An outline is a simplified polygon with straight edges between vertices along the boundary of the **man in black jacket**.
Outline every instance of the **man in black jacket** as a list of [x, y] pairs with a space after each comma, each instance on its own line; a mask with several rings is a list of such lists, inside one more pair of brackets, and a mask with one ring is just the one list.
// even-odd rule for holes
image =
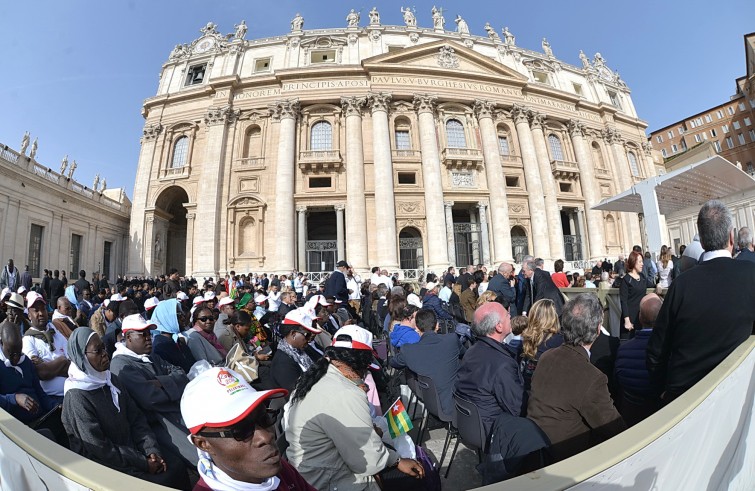
[[510, 263], [502, 262], [498, 268], [498, 274], [495, 275], [490, 279], [487, 290], [494, 292], [499, 297], [503, 299], [509, 307], [510, 312], [512, 317], [516, 316], [517, 312], [515, 304], [516, 294], [516, 290], [514, 286], [514, 282], [512, 278], [513, 274], [513, 267]]
[[57, 299], [65, 294], [65, 287], [64, 283], [60, 280], [60, 274], [59, 270], [54, 270], [53, 277], [50, 282], [50, 296], [49, 301], [51, 306], [56, 306]]
[[349, 266], [347, 262], [342, 260], [337, 263], [337, 269], [330, 275], [326, 281], [324, 294], [326, 297], [331, 296], [340, 301], [344, 304], [348, 304], [349, 298], [349, 293], [346, 280], [346, 273], [348, 272]]
[[697, 223], [701, 245], [705, 251], [697, 267], [687, 270], [672, 282], [661, 308], [647, 348], [647, 367], [653, 384], [660, 390], [665, 390], [663, 397], [664, 403], [670, 402], [698, 382], [755, 332], [755, 264], [748, 261], [736, 261], [732, 259], [734, 243], [733, 221], [731, 214], [724, 204], [716, 200], [711, 200], [703, 205], [699, 213]]
[[549, 273], [535, 266], [535, 261], [531, 260], [524, 263], [523, 268], [526, 277], [529, 281], [529, 286], [525, 292], [525, 300], [522, 313], [525, 315], [536, 301], [546, 298], [550, 299], [554, 301], [556, 310], [560, 317], [564, 303], [563, 295], [553, 281]]

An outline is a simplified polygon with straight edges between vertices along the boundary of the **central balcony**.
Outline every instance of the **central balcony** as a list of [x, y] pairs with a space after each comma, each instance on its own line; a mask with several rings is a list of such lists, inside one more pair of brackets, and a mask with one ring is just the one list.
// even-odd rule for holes
[[478, 170], [482, 168], [483, 160], [482, 152], [478, 149], [464, 148], [458, 148], [448, 147], [443, 149], [441, 156], [441, 160], [446, 167], [450, 169]]
[[556, 179], [564, 179], [577, 180], [579, 177], [579, 167], [576, 162], [572, 162], [560, 160], [551, 160], [551, 169], [553, 174]]
[[343, 165], [343, 161], [339, 150], [308, 150], [299, 152], [299, 168], [304, 172], [326, 172], [340, 169]]
[[409, 149], [392, 149], [392, 160], [395, 162], [417, 162], [421, 161], [421, 151], [417, 150]]

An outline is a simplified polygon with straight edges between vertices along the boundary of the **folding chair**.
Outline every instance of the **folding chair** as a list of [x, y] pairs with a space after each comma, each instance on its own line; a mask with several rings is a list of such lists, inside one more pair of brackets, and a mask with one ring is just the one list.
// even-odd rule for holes
[[443, 410], [440, 400], [436, 385], [433, 380], [429, 377], [418, 375], [417, 380], [419, 387], [422, 392], [423, 401], [425, 405], [425, 424], [421, 426], [421, 430], [417, 442], [421, 444], [423, 434], [428, 425], [427, 420], [431, 417], [445, 424], [446, 428], [446, 436], [442, 453], [438, 468], [441, 468], [446, 454], [452, 439], [457, 436], [456, 423], [456, 417], [455, 413], [448, 413]]
[[473, 403], [463, 398], [457, 394], [453, 394], [456, 412], [456, 427], [458, 432], [458, 436], [445, 476], [447, 478], [460, 442], [462, 441], [469, 447], [471, 447], [477, 451], [478, 459], [481, 464], [482, 460], [482, 455], [485, 450], [486, 444], [486, 436], [484, 427], [477, 406]]

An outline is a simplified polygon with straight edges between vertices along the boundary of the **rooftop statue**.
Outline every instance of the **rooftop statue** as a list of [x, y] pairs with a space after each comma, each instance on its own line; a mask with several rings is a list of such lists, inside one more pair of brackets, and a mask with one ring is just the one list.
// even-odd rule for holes
[[376, 7], [373, 7], [370, 11], [369, 13], [370, 25], [379, 25], [380, 23], [380, 15]]
[[38, 147], [38, 137], [37, 139], [36, 137], [31, 146], [30, 153], [29, 157], [31, 158], [29, 159], [34, 159], [36, 155]]
[[25, 154], [30, 142], [30, 135], [28, 131], [23, 136], [20, 150], [21, 154], [25, 155]]
[[239, 24], [235, 25], [235, 39], [244, 39], [245, 36], [247, 32], [248, 28], [245, 22], [245, 20], [242, 20]]
[[303, 28], [304, 23], [304, 19], [301, 15], [300, 13], [297, 13], [291, 22], [291, 27], [292, 31], [301, 31]]
[[548, 42], [546, 38], [543, 38], [542, 43], [542, 48], [545, 54], [550, 57], [553, 57], [553, 52], [549, 42]]
[[489, 22], [487, 22], [484, 27], [485, 31], [486, 31], [488, 36], [491, 40], [496, 41], [496, 40], [500, 41], [500, 36], [496, 33], [495, 29], [491, 26]]
[[435, 30], [444, 30], [445, 20], [444, 16], [442, 14], [442, 8], [438, 9], [433, 5], [432, 12], [433, 26]]
[[401, 6], [401, 12], [403, 16], [404, 21], [407, 27], [416, 27], [417, 23], [416, 18], [410, 6], [405, 9]]
[[467, 23], [458, 13], [455, 22], [457, 25], [457, 32], [460, 34], [470, 34], [469, 28]]
[[587, 69], [591, 68], [590, 62], [588, 58], [582, 50], [580, 50], [580, 52], [579, 57], [582, 63], [583, 69]]
[[64, 174], [68, 166], [68, 157], [69, 156], [65, 155], [61, 162], [60, 173], [62, 175]]
[[351, 28], [355, 28], [359, 26], [360, 16], [360, 14], [353, 9], [352, 8], [346, 18], [347, 23], [347, 27]]
[[503, 37], [504, 35], [505, 44], [510, 45], [515, 45], [515, 37], [508, 29], [508, 27], [504, 27], [503, 32], [502, 30]]

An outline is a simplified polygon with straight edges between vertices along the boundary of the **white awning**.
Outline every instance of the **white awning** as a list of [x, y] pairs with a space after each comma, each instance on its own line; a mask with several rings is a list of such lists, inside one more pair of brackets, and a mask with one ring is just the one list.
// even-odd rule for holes
[[654, 186], [660, 214], [666, 215], [691, 206], [701, 206], [708, 200], [720, 198], [755, 187], [755, 179], [725, 159], [719, 156], [714, 156], [700, 162], [673, 171], [661, 176], [652, 177], [634, 185], [629, 189], [613, 197], [602, 200], [599, 204], [592, 208], [596, 210], [641, 213], [645, 212], [638, 187]]

